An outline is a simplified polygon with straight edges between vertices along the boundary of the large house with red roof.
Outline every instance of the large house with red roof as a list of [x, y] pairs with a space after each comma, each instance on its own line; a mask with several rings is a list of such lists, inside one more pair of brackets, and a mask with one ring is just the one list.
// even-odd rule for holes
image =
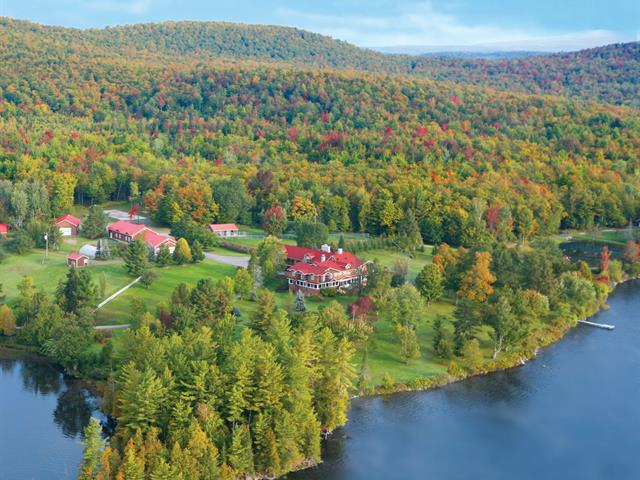
[[55, 222], [56, 227], [58, 228], [62, 236], [76, 236], [81, 226], [81, 220], [73, 215], [67, 214], [56, 219]]
[[317, 295], [323, 289], [330, 289], [340, 291], [348, 291], [366, 285], [367, 277], [367, 262], [361, 261], [358, 257], [339, 248], [336, 252], [331, 253], [331, 248], [327, 245], [323, 245], [320, 250], [289, 245], [285, 245], [288, 267], [282, 274], [287, 280], [290, 291], [301, 291], [306, 294]]
[[165, 243], [171, 253], [175, 250], [176, 242], [175, 237], [158, 233], [144, 225], [131, 223], [123, 220], [120, 220], [108, 226], [107, 229], [110, 239], [126, 243], [129, 243], [139, 238], [152, 250], [154, 255], [158, 253], [161, 246]]

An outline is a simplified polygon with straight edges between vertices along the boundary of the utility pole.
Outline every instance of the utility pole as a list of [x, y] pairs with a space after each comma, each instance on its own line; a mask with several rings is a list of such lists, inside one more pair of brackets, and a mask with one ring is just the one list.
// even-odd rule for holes
[[45, 260], [48, 259], [48, 233], [46, 233], [44, 234], [45, 246], [45, 255], [42, 262], [44, 265]]

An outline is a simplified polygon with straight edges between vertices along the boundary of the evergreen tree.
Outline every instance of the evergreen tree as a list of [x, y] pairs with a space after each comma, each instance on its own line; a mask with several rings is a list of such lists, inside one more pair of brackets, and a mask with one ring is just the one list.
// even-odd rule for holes
[[257, 309], [252, 322], [252, 327], [258, 332], [265, 333], [268, 329], [275, 312], [276, 307], [274, 294], [270, 290], [262, 289], [257, 293]]
[[101, 436], [101, 427], [100, 422], [96, 418], [92, 417], [84, 431], [84, 439], [82, 443], [84, 447], [83, 456], [79, 469], [78, 480], [90, 480], [94, 479], [100, 468], [100, 461], [105, 443]]
[[186, 239], [180, 238], [177, 242], [173, 254], [173, 260], [177, 265], [181, 265], [192, 261], [192, 253], [188, 243]]
[[148, 250], [145, 244], [139, 239], [137, 239], [129, 243], [123, 254], [124, 264], [126, 269], [129, 274], [136, 277], [141, 276], [144, 271], [148, 268]]
[[156, 262], [159, 267], [163, 267], [169, 265], [172, 261], [172, 257], [169, 249], [166, 244], [162, 244], [159, 249], [158, 253], [156, 257]]
[[232, 434], [232, 439], [229, 454], [229, 461], [236, 471], [242, 475], [246, 476], [250, 476], [254, 474], [254, 463], [251, 438], [248, 425], [241, 424], [234, 427]]
[[280, 461], [275, 433], [271, 427], [268, 415], [261, 412], [257, 416], [253, 429], [254, 435], [254, 442], [256, 446], [255, 453], [255, 468], [258, 473], [266, 474], [270, 476], [280, 474]]
[[205, 259], [205, 255], [203, 251], [202, 244], [197, 240], [195, 240], [192, 245], [191, 249], [192, 259], [193, 263], [199, 263]]
[[96, 258], [103, 260], [108, 260], [112, 258], [111, 250], [109, 244], [109, 239], [99, 239], [97, 245]]
[[408, 209], [398, 227], [398, 231], [397, 235], [399, 244], [404, 251], [413, 252], [423, 246], [423, 240], [421, 235], [419, 226], [412, 209]]
[[98, 290], [89, 273], [86, 269], [79, 269], [74, 267], [70, 267], [65, 280], [60, 282], [57, 288], [56, 294], [60, 307], [66, 312], [76, 312], [81, 308], [94, 306], [98, 299]]
[[301, 313], [306, 311], [306, 308], [304, 294], [300, 289], [296, 293], [294, 308], [295, 311]]
[[104, 235], [106, 231], [107, 224], [109, 223], [109, 219], [102, 208], [98, 205], [93, 205], [89, 208], [87, 217], [82, 224], [82, 232], [83, 236], [94, 239]]

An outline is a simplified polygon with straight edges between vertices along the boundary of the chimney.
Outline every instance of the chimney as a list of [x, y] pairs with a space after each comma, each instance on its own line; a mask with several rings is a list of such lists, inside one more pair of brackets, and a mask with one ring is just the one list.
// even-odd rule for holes
[[343, 253], [343, 249], [342, 248], [338, 248], [337, 251], [338, 254], [342, 254]]
[[326, 257], [323, 253], [321, 256], [321, 262], [325, 262], [326, 261]]
[[331, 247], [327, 244], [323, 244], [321, 247], [321, 251], [326, 253], [330, 253], [331, 251]]

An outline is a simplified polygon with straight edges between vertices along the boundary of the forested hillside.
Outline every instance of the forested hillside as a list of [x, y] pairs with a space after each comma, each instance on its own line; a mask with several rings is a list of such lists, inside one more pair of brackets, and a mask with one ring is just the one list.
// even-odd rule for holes
[[[589, 228], [594, 225], [624, 226], [637, 215], [640, 124], [636, 111], [560, 99], [513, 94], [387, 76], [293, 70], [267, 66], [162, 66], [120, 61], [72, 63], [45, 63], [15, 76], [16, 86], [3, 87], [0, 138], [0, 175], [15, 182], [43, 179], [54, 192], [66, 172], [73, 176], [75, 201], [94, 202], [127, 198], [139, 191], [160, 222], [171, 225], [186, 211], [198, 222], [239, 221], [239, 211], [218, 207], [229, 200], [219, 193], [230, 174], [243, 188], [230, 189], [251, 206], [252, 222], [261, 223], [267, 210], [278, 207], [295, 216], [292, 206], [306, 198], [331, 230], [394, 234], [401, 225], [404, 210], [413, 209], [426, 241], [468, 245], [494, 233], [504, 239], [556, 232], [561, 227]], [[10, 205], [4, 205], [3, 220], [18, 215]]]
[[46, 52], [66, 59], [79, 55], [84, 59], [92, 57], [155, 60], [165, 62], [204, 62], [224, 58], [290, 63], [301, 66], [363, 70], [373, 72], [416, 75], [436, 80], [448, 80], [458, 83], [481, 85], [521, 92], [574, 96], [617, 104], [640, 106], [640, 42], [620, 44], [576, 52], [522, 58], [489, 60], [428, 56], [387, 55], [361, 48], [317, 34], [293, 28], [216, 22], [173, 22], [116, 27], [98, 30], [80, 30], [44, 26], [0, 17], [0, 49], [5, 67], [10, 67], [12, 59], [30, 56], [37, 61]]

